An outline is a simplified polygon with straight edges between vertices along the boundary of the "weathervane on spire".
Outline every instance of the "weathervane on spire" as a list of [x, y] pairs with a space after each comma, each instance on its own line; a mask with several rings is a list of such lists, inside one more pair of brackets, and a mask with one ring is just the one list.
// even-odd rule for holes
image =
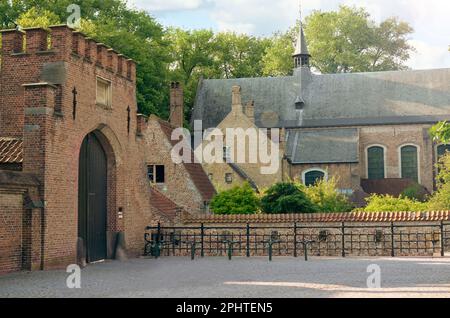
[[302, 5], [301, 0], [299, 0], [299, 15], [300, 23], [302, 23]]
[[301, 0], [299, 0], [299, 9], [300, 25], [299, 32], [296, 43], [295, 47], [295, 51], [293, 56], [294, 60], [295, 68], [304, 67], [309, 67], [309, 61], [311, 56], [309, 53], [306, 40], [304, 33], [302, 19], [302, 7]]

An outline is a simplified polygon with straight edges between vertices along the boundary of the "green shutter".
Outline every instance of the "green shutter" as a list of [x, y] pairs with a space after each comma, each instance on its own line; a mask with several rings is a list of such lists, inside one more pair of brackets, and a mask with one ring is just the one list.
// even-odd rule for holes
[[385, 170], [384, 153], [384, 149], [381, 147], [372, 147], [368, 149], [368, 179], [373, 180], [380, 179], [384, 179], [385, 177]]
[[325, 178], [325, 174], [323, 172], [316, 170], [312, 171], [311, 171], [305, 174], [305, 185], [308, 186], [312, 186], [316, 184], [318, 182], [316, 181], [322, 180]]
[[418, 152], [417, 147], [413, 146], [406, 146], [401, 149], [401, 162], [402, 178], [411, 179], [417, 182], [419, 181], [418, 170]]

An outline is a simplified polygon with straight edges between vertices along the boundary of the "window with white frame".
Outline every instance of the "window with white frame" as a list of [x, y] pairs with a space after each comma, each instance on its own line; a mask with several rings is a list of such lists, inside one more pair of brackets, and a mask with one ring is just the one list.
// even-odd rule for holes
[[233, 174], [231, 173], [226, 173], [225, 176], [225, 182], [228, 184], [232, 184], [233, 182]]
[[304, 172], [303, 177], [303, 181], [304, 185], [309, 186], [313, 186], [317, 184], [317, 182], [328, 179], [325, 171], [318, 169], [314, 169]]
[[163, 165], [148, 165], [147, 168], [147, 173], [149, 181], [154, 184], [161, 184], [165, 183], [165, 166]]
[[96, 102], [97, 104], [102, 106], [111, 107], [112, 105], [112, 87], [111, 82], [102, 78], [98, 77], [97, 76], [96, 97]]
[[404, 146], [400, 149], [401, 161], [401, 177], [405, 179], [410, 179], [416, 181], [414, 182], [419, 182], [419, 173], [418, 152], [418, 148], [413, 145]]
[[367, 159], [368, 179], [370, 180], [385, 179], [385, 149], [380, 146], [373, 146], [367, 149]]

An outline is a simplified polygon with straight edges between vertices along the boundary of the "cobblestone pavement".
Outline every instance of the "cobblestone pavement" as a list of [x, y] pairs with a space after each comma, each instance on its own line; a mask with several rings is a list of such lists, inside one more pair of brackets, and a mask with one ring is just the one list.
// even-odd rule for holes
[[[0, 276], [0, 297], [159, 297], [193, 298], [214, 297], [224, 298], [233, 297], [261, 298], [268, 297], [446, 297], [450, 297], [450, 258], [391, 259], [387, 258], [361, 259], [337, 259], [314, 258], [306, 263], [302, 259], [286, 258], [276, 258], [270, 263], [266, 258], [236, 258], [229, 262], [226, 258], [208, 258], [192, 261], [187, 258], [163, 258], [158, 260], [150, 259], [135, 259], [124, 262], [113, 261], [88, 266], [81, 272], [81, 289], [67, 289], [66, 280], [68, 274], [64, 271], [24, 272]], [[382, 289], [368, 289], [366, 284], [368, 276], [367, 269], [370, 264], [377, 264], [381, 267]]]

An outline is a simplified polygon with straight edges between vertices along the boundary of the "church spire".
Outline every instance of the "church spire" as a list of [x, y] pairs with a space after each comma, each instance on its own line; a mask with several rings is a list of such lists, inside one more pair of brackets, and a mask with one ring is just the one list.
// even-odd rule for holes
[[311, 56], [308, 49], [306, 39], [304, 34], [302, 18], [302, 14], [301, 3], [300, 4], [300, 28], [295, 47], [295, 50], [293, 55], [295, 68], [305, 67], [309, 67], [310, 65], [310, 58]]

